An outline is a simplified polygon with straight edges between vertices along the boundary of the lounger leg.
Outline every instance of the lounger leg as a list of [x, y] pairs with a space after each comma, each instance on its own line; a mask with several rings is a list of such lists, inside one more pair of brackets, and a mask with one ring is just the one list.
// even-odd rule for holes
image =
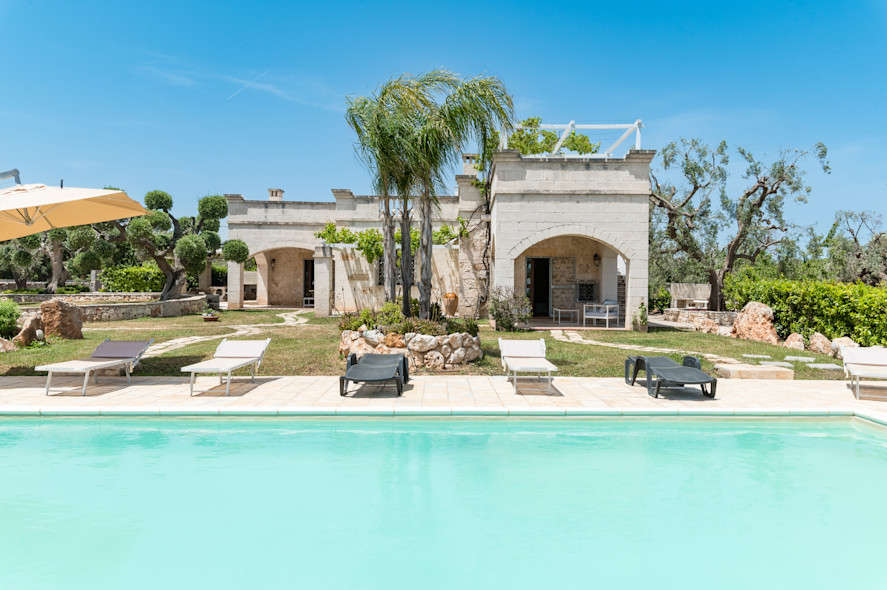
[[860, 380], [858, 376], [856, 376], [855, 381], [855, 396], [857, 400], [859, 400], [860, 394]]
[[517, 371], [514, 371], [513, 381], [514, 389], [514, 393], [516, 394], [518, 393], [517, 382]]
[[551, 384], [552, 380], [551, 371], [549, 371], [548, 374], [548, 393], [550, 396], [551, 392]]
[[403, 392], [403, 380], [401, 376], [399, 375], [395, 375], [395, 382], [398, 396], [402, 396]]
[[131, 384], [131, 372], [130, 365], [126, 363], [124, 363], [124, 368], [127, 379], [128, 384]]
[[193, 397], [193, 389], [196, 376], [196, 373], [192, 371], [191, 373], [190, 380], [190, 385], [189, 396]]
[[256, 365], [254, 364], [250, 366], [251, 376], [251, 383], [254, 383], [255, 381], [255, 371]]
[[717, 384], [717, 380], [715, 380], [710, 384], [711, 388], [709, 393], [706, 390], [706, 385], [702, 383], [703, 394], [707, 397], [711, 398], [715, 398]]
[[[230, 369], [227, 373], [226, 396], [229, 396], [230, 391], [231, 377], [231, 372]], [[221, 374], [220, 377], [221, 379]]]
[[348, 381], [344, 376], [340, 376], [340, 396], [345, 396], [346, 394], [347, 389], [348, 385]]
[[45, 395], [49, 395], [50, 386], [52, 378], [53, 373], [50, 371], [47, 376], [47, 379], [45, 389]]
[[85, 375], [83, 384], [82, 389], [82, 396], [85, 396], [86, 391], [90, 375], [90, 371], [87, 370]]

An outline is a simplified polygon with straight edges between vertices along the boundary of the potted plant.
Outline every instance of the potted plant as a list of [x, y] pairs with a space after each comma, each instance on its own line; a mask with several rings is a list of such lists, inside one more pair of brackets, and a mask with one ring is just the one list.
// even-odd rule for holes
[[208, 322], [218, 321], [220, 314], [219, 310], [213, 309], [208, 303], [204, 305], [202, 313], [203, 321]]

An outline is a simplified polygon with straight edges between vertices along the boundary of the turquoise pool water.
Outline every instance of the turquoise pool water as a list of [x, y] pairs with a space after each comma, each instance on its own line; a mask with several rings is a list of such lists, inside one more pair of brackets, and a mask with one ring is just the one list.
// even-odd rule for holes
[[361, 421], [105, 419], [0, 419], [0, 588], [411, 588], [887, 588], [883, 557], [887, 542], [887, 443], [882, 432], [855, 421], [788, 422], [784, 421]]

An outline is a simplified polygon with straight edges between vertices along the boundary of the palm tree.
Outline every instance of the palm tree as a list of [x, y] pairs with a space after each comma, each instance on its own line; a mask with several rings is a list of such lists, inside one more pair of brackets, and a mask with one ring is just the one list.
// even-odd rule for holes
[[[396, 297], [396, 250], [394, 236], [394, 217], [392, 211], [392, 198], [399, 193], [406, 199], [413, 184], [409, 137], [411, 119], [414, 113], [430, 108], [432, 97], [447, 78], [435, 70], [417, 77], [405, 74], [382, 85], [376, 93], [369, 97], [347, 98], [346, 121], [357, 135], [356, 152], [373, 174], [373, 186], [381, 201], [381, 214], [383, 222], [383, 270], [386, 301], [394, 301]], [[409, 305], [409, 282], [404, 282], [404, 295], [405, 305]], [[405, 238], [409, 244], [409, 230]]]
[[463, 80], [448, 72], [438, 72], [438, 84], [434, 90], [445, 87], [445, 94], [440, 102], [426, 101], [414, 117], [413, 151], [411, 162], [420, 185], [420, 204], [421, 232], [420, 255], [421, 268], [419, 285], [420, 299], [420, 318], [429, 318], [431, 299], [432, 258], [432, 209], [437, 206], [437, 189], [443, 186], [443, 176], [449, 166], [457, 163], [463, 146], [471, 139], [476, 139], [482, 147], [498, 126], [506, 133], [513, 121], [513, 102], [500, 79], [493, 77], [476, 77]]

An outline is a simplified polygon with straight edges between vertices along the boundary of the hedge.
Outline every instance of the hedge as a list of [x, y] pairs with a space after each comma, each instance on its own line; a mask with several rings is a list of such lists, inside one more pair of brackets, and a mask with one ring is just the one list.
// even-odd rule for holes
[[815, 332], [820, 332], [830, 339], [847, 336], [863, 346], [887, 345], [887, 288], [873, 287], [858, 283], [853, 284], [805, 281], [736, 279], [726, 281], [724, 293], [727, 309], [740, 310], [750, 301], [758, 301], [771, 307], [774, 311], [776, 331], [782, 340], [792, 333], [800, 333], [807, 339]]
[[102, 272], [101, 279], [105, 291], [118, 292], [157, 292], [162, 291], [165, 284], [165, 276], [154, 263], [146, 263], [139, 266], [122, 266], [109, 268]]

